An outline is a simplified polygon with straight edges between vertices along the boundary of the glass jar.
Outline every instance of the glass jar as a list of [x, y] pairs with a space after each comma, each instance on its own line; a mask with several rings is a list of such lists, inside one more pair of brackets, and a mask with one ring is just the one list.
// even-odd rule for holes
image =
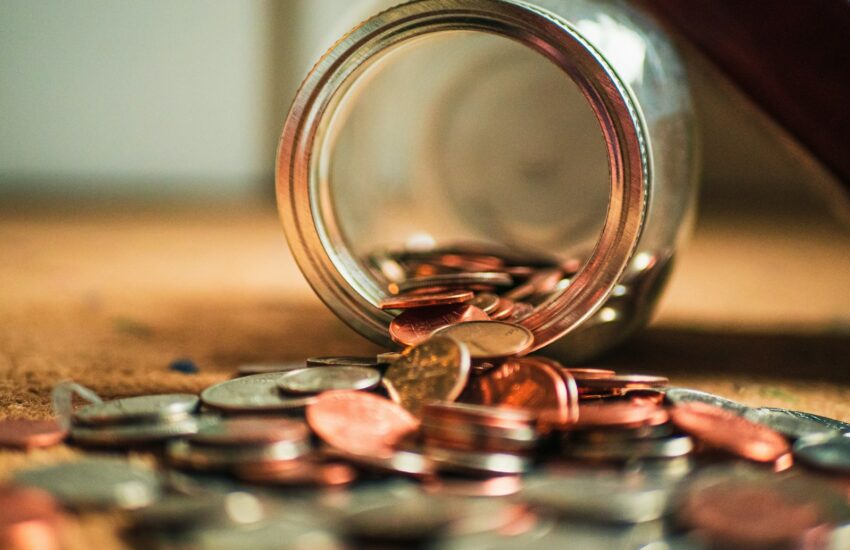
[[684, 70], [667, 36], [642, 12], [623, 2], [588, 0], [422, 0], [385, 8], [343, 37], [318, 61], [299, 90], [285, 124], [278, 152], [276, 178], [279, 211], [295, 260], [318, 295], [344, 321], [374, 342], [393, 347], [386, 329], [394, 316], [377, 305], [388, 294], [387, 281], [368, 261], [375, 252], [402, 248], [422, 250], [448, 242], [474, 242], [581, 265], [520, 322], [535, 334], [535, 350], [548, 345], [552, 354], [571, 363], [584, 360], [614, 346], [647, 322], [670, 271], [675, 252], [692, 218], [696, 186], [695, 140], [691, 104]]

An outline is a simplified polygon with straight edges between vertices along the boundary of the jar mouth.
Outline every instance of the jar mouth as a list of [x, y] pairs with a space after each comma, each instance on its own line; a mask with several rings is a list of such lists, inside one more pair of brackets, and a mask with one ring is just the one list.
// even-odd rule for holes
[[279, 211], [295, 260], [320, 298], [341, 318], [361, 334], [382, 345], [393, 346], [386, 330], [393, 316], [375, 305], [387, 291], [367, 272], [345, 243], [329, 197], [328, 141], [332, 139], [332, 123], [346, 94], [377, 60], [395, 48], [440, 31], [474, 31], [505, 37], [528, 47], [551, 61], [578, 86], [597, 118], [607, 151], [610, 178], [609, 199], [604, 223], [593, 251], [565, 289], [520, 322], [535, 334], [535, 349], [540, 348], [578, 327], [601, 307], [626, 268], [639, 240], [647, 204], [649, 163], [641, 117], [624, 84], [602, 56], [567, 22], [550, 13], [517, 1], [469, 0], [421, 0], [392, 8], [366, 21], [333, 46], [308, 75], [298, 93], [286, 121], [277, 154], [276, 184]]

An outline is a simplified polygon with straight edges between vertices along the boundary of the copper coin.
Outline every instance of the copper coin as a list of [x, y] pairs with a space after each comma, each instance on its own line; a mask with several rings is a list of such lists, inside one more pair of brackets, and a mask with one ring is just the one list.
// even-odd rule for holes
[[28, 449], [53, 446], [63, 441], [69, 433], [54, 420], [5, 419], [0, 421], [0, 447], [7, 447], [21, 449]]
[[445, 336], [461, 342], [466, 345], [473, 360], [489, 360], [520, 355], [530, 350], [534, 343], [534, 335], [526, 328], [520, 325], [499, 321], [468, 321], [446, 326], [434, 332], [434, 336]]
[[36, 489], [13, 487], [0, 488], [0, 548], [11, 550], [56, 550], [60, 548], [59, 533], [61, 514], [58, 504], [50, 494]]
[[581, 406], [576, 429], [584, 429], [593, 428], [654, 426], [663, 424], [670, 419], [668, 412], [663, 408], [653, 404], [636, 404], [625, 402], [605, 402], [596, 404]]
[[464, 303], [469, 301], [474, 297], [474, 293], [468, 290], [453, 290], [445, 292], [430, 294], [400, 294], [381, 300], [380, 304], [380, 308], [385, 310], [392, 309], [409, 309], [423, 307]]
[[779, 490], [765, 483], [749, 484], [739, 479], [730, 479], [713, 485], [689, 491], [678, 515], [684, 523], [696, 530], [697, 537], [711, 543], [712, 547], [737, 548], [761, 548], [765, 549], [801, 547], [807, 534], [826, 522], [819, 515], [817, 507], [810, 502], [795, 502]]
[[508, 428], [523, 427], [533, 422], [536, 417], [530, 410], [506, 406], [496, 406], [478, 405], [466, 403], [454, 403], [441, 402], [428, 404], [423, 411], [428, 418], [439, 418], [460, 423], [474, 423], [488, 426]]
[[290, 461], [252, 465], [238, 466], [234, 468], [234, 475], [243, 480], [267, 484], [290, 486], [312, 486], [329, 487], [347, 485], [356, 480], [357, 474], [355, 469], [345, 464], [337, 463], [320, 463], [308, 460], [294, 460]]
[[585, 390], [604, 392], [612, 391], [614, 392], [632, 389], [650, 389], [666, 387], [669, 383], [669, 379], [663, 376], [641, 375], [619, 375], [604, 377], [592, 376], [588, 378], [573, 374], [580, 389]]
[[489, 315], [499, 306], [500, 300], [498, 295], [490, 293], [479, 293], [468, 303], [471, 305], [477, 307]]
[[764, 426], [755, 423], [724, 409], [703, 403], [693, 402], [673, 407], [670, 411], [671, 418], [678, 428], [704, 443], [748, 459], [761, 462], [773, 462], [790, 453], [790, 447], [786, 439], [776, 432]]
[[391, 401], [369, 393], [346, 391], [331, 391], [319, 395], [307, 409], [306, 418], [313, 431], [326, 443], [349, 453], [379, 457], [392, 456], [392, 447], [405, 437], [418, 429], [419, 421], [407, 411]]
[[588, 368], [584, 368], [562, 367], [567, 371], [575, 378], [582, 380], [600, 378], [610, 378], [616, 376], [616, 372], [608, 369]]
[[512, 285], [513, 281], [510, 275], [503, 272], [471, 272], [467, 273], [461, 273], [439, 274], [427, 277], [414, 277], [396, 284], [389, 285], [390, 292], [394, 294], [405, 293], [411, 290], [427, 287], [471, 288], [476, 285], [493, 286], [503, 287]]
[[309, 430], [303, 421], [291, 419], [266, 417], [238, 417], [229, 419], [224, 419], [203, 427], [196, 433], [187, 438], [194, 444], [222, 446], [236, 446], [269, 444], [281, 441], [291, 441], [304, 440], [309, 437]]
[[502, 320], [510, 317], [515, 309], [516, 303], [512, 300], [505, 298], [500, 298], [497, 307], [489, 314], [492, 320]]
[[389, 335], [396, 342], [408, 346], [413, 346], [428, 340], [434, 332], [447, 326], [470, 321], [482, 321], [490, 319], [488, 315], [475, 306], [463, 305], [437, 306], [405, 310], [391, 321], [389, 328]]
[[568, 413], [566, 423], [561, 425], [561, 427], [575, 423], [579, 417], [580, 412], [579, 405], [579, 394], [577, 385], [572, 375], [564, 370], [559, 362], [542, 356], [531, 356], [523, 358], [524, 362], [535, 362], [549, 367], [554, 371], [559, 373], [564, 381], [567, 392], [567, 411]]
[[384, 375], [383, 382], [391, 398], [413, 414], [419, 416], [423, 407], [432, 401], [454, 401], [460, 394], [466, 385], [470, 370], [470, 356], [465, 346], [450, 338], [434, 337], [427, 341], [405, 350], [398, 359], [391, 364]]
[[551, 367], [538, 362], [515, 359], [507, 361], [499, 367], [478, 378], [471, 383], [465, 396], [465, 401], [484, 405], [507, 406], [528, 410], [534, 413], [542, 426], [563, 425], [573, 421], [567, 386], [561, 374]]
[[478, 254], [444, 254], [431, 261], [440, 265], [455, 268], [464, 271], [470, 271], [474, 272], [483, 271], [498, 271], [504, 266], [504, 262], [501, 258], [494, 256]]
[[507, 321], [513, 323], [518, 323], [533, 314], [536, 308], [531, 304], [524, 302], [514, 302], [514, 308], [510, 315], [506, 320]]

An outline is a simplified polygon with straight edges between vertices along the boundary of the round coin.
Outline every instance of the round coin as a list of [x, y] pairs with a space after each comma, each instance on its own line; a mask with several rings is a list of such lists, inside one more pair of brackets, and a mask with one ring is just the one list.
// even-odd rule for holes
[[699, 402], [693, 402], [673, 407], [670, 411], [671, 420], [678, 428], [709, 445], [751, 460], [762, 462], [774, 462], [789, 454], [790, 448], [785, 438], [769, 428], [752, 422], [734, 413], [722, 408]]
[[666, 423], [669, 419], [669, 414], [665, 409], [653, 404], [638, 404], [627, 402], [603, 402], [580, 407], [579, 418], [574, 428], [579, 429], [618, 428], [633, 428], [641, 426], [656, 426]]
[[616, 372], [614, 370], [594, 368], [584, 368], [562, 367], [565, 370], [571, 374], [574, 378], [579, 379], [606, 378], [610, 378], [616, 376]]
[[393, 341], [408, 346], [417, 345], [429, 339], [435, 331], [447, 326], [468, 321], [489, 320], [489, 316], [481, 310], [465, 303], [464, 305], [438, 306], [406, 310], [392, 320], [389, 327], [389, 334]]
[[427, 447], [426, 454], [437, 466], [438, 471], [442, 471], [494, 475], [505, 475], [520, 474], [528, 471], [532, 465], [530, 457], [517, 454], [492, 452], [480, 452], [464, 450]]
[[401, 294], [383, 299], [380, 303], [380, 308], [385, 310], [394, 309], [407, 309], [432, 306], [458, 304], [468, 302], [474, 297], [474, 293], [468, 290], [452, 290], [446, 292], [430, 294]]
[[309, 438], [309, 430], [303, 421], [293, 419], [264, 417], [238, 417], [234, 418], [222, 419], [204, 426], [188, 439], [194, 444], [217, 446], [239, 446], [264, 445], [284, 441], [290, 441], [294, 442], [305, 441]]
[[470, 305], [477, 307], [489, 315], [499, 306], [500, 300], [498, 295], [490, 293], [478, 293], [474, 298], [469, 301]]
[[240, 466], [247, 467], [253, 465], [289, 461], [304, 457], [310, 452], [309, 442], [303, 441], [280, 441], [266, 445], [236, 446], [221, 446], [199, 445], [193, 444], [185, 440], [177, 440], [170, 443], [167, 449], [168, 457], [173, 464], [180, 467], [186, 467], [201, 471], [216, 471], [229, 470]]
[[797, 439], [816, 434], [838, 434], [841, 433], [812, 419], [801, 416], [790, 410], [773, 408], [760, 408], [758, 409], [749, 409], [744, 413], [744, 417], [752, 421], [766, 426], [792, 439]]
[[163, 394], [159, 395], [144, 395], [91, 404], [81, 408], [74, 413], [74, 422], [92, 425], [113, 424], [123, 424], [137, 422], [153, 421], [178, 416], [184, 416], [192, 412], [197, 408], [199, 401], [197, 396], [193, 394]]
[[306, 365], [311, 367], [318, 366], [347, 366], [370, 367], [376, 367], [381, 363], [377, 357], [363, 356], [323, 356], [319, 357], [311, 357], [306, 360]]
[[482, 360], [495, 359], [520, 355], [530, 350], [534, 343], [534, 336], [529, 330], [522, 326], [500, 321], [483, 321], [467, 321], [447, 326], [434, 332], [434, 336], [445, 336], [456, 340], [466, 345], [473, 360]]
[[63, 441], [67, 435], [67, 431], [54, 420], [5, 419], [0, 421], [0, 447], [6, 447], [20, 449], [28, 449], [53, 446]]
[[308, 460], [295, 460], [287, 462], [282, 462], [236, 467], [233, 475], [243, 480], [258, 483], [287, 486], [305, 486], [328, 487], [348, 485], [356, 479], [358, 473], [352, 467], [345, 464], [333, 464], [319, 463]]
[[[94, 446], [130, 446], [152, 444], [175, 438], [191, 435], [198, 431], [201, 420], [193, 417], [188, 417], [172, 422], [146, 423], [96, 427], [82, 426], [73, 426], [69, 435], [76, 444]], [[206, 419], [207, 423], [212, 419]]]
[[674, 458], [689, 455], [693, 450], [693, 440], [687, 435], [678, 435], [659, 439], [631, 440], [585, 443], [572, 442], [564, 445], [564, 451], [572, 457], [581, 460], [620, 461], [651, 459]]
[[424, 406], [431, 402], [440, 401], [455, 401], [466, 385], [470, 370], [470, 357], [464, 345], [448, 338], [434, 337], [423, 343], [405, 350], [398, 359], [391, 364], [384, 374], [384, 384], [391, 398], [413, 414], [419, 416]]
[[268, 411], [291, 411], [304, 408], [314, 400], [313, 396], [293, 398], [281, 396], [277, 384], [281, 374], [273, 372], [242, 377], [217, 384], [209, 387], [201, 393], [201, 400], [207, 407], [233, 413], [246, 413]]
[[440, 274], [424, 277], [416, 277], [405, 280], [397, 284], [390, 284], [389, 289], [394, 294], [398, 294], [421, 288], [432, 287], [467, 287], [476, 285], [497, 286], [509, 286], [514, 283], [512, 277], [506, 273], [500, 272], [470, 272], [468, 273], [460, 273]]
[[75, 462], [64, 463], [16, 472], [13, 479], [16, 483], [41, 489], [51, 494], [64, 505], [76, 509], [90, 508], [107, 509], [133, 509], [147, 506], [159, 498], [161, 491], [161, 483], [156, 473], [150, 469], [132, 465], [124, 460], [109, 458], [93, 458]]
[[631, 389], [650, 389], [666, 387], [669, 383], [669, 379], [663, 376], [641, 375], [619, 375], [602, 377], [592, 376], [589, 378], [574, 375], [577, 384], [582, 391], [612, 391], [616, 392]]
[[402, 407], [384, 398], [365, 392], [334, 391], [323, 393], [317, 396], [314, 403], [308, 406], [306, 416], [308, 423], [315, 433], [326, 443], [345, 452], [354, 454], [381, 457], [392, 456], [392, 448], [403, 438], [416, 431], [419, 426], [419, 421]]
[[673, 387], [665, 389], [665, 399], [671, 404], [678, 405], [695, 402], [703, 403], [725, 409], [738, 414], [743, 414], [750, 410], [748, 406], [720, 396], [701, 391], [688, 388]]
[[381, 372], [373, 368], [349, 366], [331, 366], [322, 368], [306, 368], [287, 372], [278, 379], [278, 387], [284, 392], [296, 394], [313, 394], [333, 390], [367, 390], [375, 387], [381, 382]]
[[521, 358], [507, 361], [500, 366], [473, 380], [469, 385], [462, 399], [466, 403], [496, 406], [506, 406], [529, 410], [535, 415], [540, 426], [544, 428], [568, 425], [576, 420], [576, 406], [577, 398], [571, 394], [562, 374], [543, 362]]
[[809, 465], [825, 470], [843, 474], [850, 474], [850, 438], [837, 434], [814, 434], [799, 439], [794, 445], [793, 450], [795, 457]]

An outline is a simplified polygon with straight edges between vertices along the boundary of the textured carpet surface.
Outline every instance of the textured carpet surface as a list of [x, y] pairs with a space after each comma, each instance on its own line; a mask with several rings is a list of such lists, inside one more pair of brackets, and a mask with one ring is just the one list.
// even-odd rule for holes
[[[50, 417], [50, 390], [59, 380], [72, 379], [107, 397], [182, 391], [196, 392], [229, 376], [243, 362], [302, 359], [310, 355], [374, 353], [379, 350], [339, 322], [310, 291], [289, 255], [276, 214], [270, 208], [106, 207], [66, 208], [5, 205], [0, 218], [0, 417]], [[674, 384], [709, 390], [750, 404], [790, 407], [850, 421], [850, 262], [850, 235], [824, 220], [731, 222], [723, 219], [703, 221], [682, 256], [653, 326], [625, 347], [598, 363], [625, 371], [668, 374]], [[72, 517], [67, 528], [68, 548], [125, 548], [118, 533], [124, 520], [115, 514]], [[81, 451], [61, 446], [28, 454], [0, 450], [0, 482], [17, 468], [71, 458]], [[176, 359], [188, 359], [198, 366], [198, 374], [184, 374], [168, 368]]]

